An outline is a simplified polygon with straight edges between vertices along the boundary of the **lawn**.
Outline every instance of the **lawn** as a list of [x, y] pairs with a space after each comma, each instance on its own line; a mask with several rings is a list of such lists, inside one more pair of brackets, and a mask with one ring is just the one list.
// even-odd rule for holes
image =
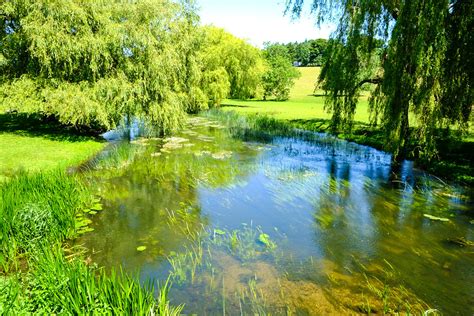
[[[224, 100], [222, 109], [235, 111], [243, 114], [256, 113], [270, 115], [278, 119], [289, 120], [329, 120], [331, 116], [324, 108], [325, 98], [322, 90], [315, 90], [315, 84], [320, 71], [320, 67], [305, 67], [303, 68], [298, 68], [301, 73], [301, 77], [297, 79], [294, 86], [291, 91], [290, 98], [288, 101], [273, 101], [251, 100], [247, 101], [239, 100]], [[360, 101], [356, 110], [355, 121], [365, 123], [369, 122], [368, 104], [367, 97], [363, 96]]]
[[46, 171], [58, 168], [65, 168], [71, 166], [76, 165], [92, 156], [105, 147], [105, 142], [92, 137], [82, 136], [71, 131], [62, 126], [42, 122], [31, 116], [0, 114], [0, 179], [11, 176], [17, 171], [21, 169], [29, 171]]

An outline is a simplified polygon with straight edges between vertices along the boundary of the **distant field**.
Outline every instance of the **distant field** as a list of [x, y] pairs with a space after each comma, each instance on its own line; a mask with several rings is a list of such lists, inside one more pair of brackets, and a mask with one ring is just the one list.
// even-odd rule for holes
[[[320, 67], [305, 67], [303, 68], [298, 68], [301, 73], [301, 77], [295, 82], [295, 86], [293, 87], [288, 101], [270, 101], [252, 100], [248, 101], [234, 100], [225, 100], [223, 103], [223, 110], [230, 110], [245, 114], [252, 113], [257, 113], [271, 115], [278, 119], [289, 120], [308, 120], [315, 119], [328, 120], [332, 116], [324, 110], [324, 102], [325, 98], [321, 90], [314, 91], [316, 81], [320, 71]], [[367, 123], [369, 122], [368, 106], [367, 97], [362, 97], [358, 105], [355, 116], [355, 120], [360, 122]]]

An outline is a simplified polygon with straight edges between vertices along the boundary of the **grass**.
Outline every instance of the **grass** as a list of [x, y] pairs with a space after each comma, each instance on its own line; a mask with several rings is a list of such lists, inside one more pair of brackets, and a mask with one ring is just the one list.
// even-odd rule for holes
[[[282, 102], [278, 101], [269, 101], [251, 100], [247, 101], [237, 100], [226, 100], [221, 108], [222, 112], [231, 112], [248, 117], [252, 117], [250, 121], [266, 121], [270, 123], [265, 125], [256, 124], [266, 130], [282, 130], [282, 126], [286, 124], [287, 128], [296, 128], [319, 132], [329, 132], [331, 115], [324, 110], [325, 98], [322, 91], [314, 89], [314, 84], [319, 74], [319, 68], [315, 67], [299, 68], [302, 75], [296, 82], [290, 94], [290, 100]], [[439, 158], [428, 162], [417, 158], [416, 150], [417, 144], [412, 142], [409, 146], [414, 150], [408, 151], [414, 154], [407, 157], [416, 161], [418, 166], [440, 177], [470, 185], [474, 184], [474, 130], [471, 125], [468, 135], [461, 139], [457, 137], [441, 137], [438, 142]], [[354, 118], [355, 122], [352, 133], [336, 135], [340, 138], [381, 149], [385, 147], [385, 135], [383, 131], [369, 126], [369, 113], [367, 95], [363, 95], [360, 99]], [[412, 122], [411, 126], [416, 126], [416, 122]], [[282, 123], [276, 125], [276, 120]], [[234, 116], [234, 120], [240, 121]], [[440, 131], [441, 136], [444, 131]], [[258, 119], [253, 118], [255, 115]]]
[[[287, 101], [235, 100], [224, 100], [222, 110], [227, 111], [231, 110], [241, 114], [262, 114], [269, 115], [277, 119], [290, 121], [297, 120], [312, 120], [316, 119], [326, 123], [331, 119], [331, 115], [324, 108], [325, 97], [323, 91], [319, 89], [315, 91], [315, 84], [320, 71], [320, 67], [306, 67], [304, 68], [299, 68], [302, 76], [296, 80], [295, 85], [291, 90], [290, 99]], [[367, 97], [363, 95], [356, 111], [355, 117], [355, 121], [363, 123], [369, 123], [369, 114]]]
[[20, 254], [29, 252], [40, 242], [62, 242], [66, 239], [73, 237], [79, 225], [76, 215], [91, 206], [93, 202], [93, 195], [76, 176], [68, 175], [63, 171], [53, 171], [45, 173], [36, 173], [31, 175], [22, 172], [0, 185], [0, 228], [0, 262], [4, 270], [9, 270], [9, 263], [15, 263], [16, 257]]
[[57, 168], [64, 169], [70, 166], [77, 165], [97, 153], [104, 148], [106, 143], [90, 136], [83, 136], [78, 132], [50, 121], [46, 121], [42, 118], [35, 116], [29, 116], [22, 114], [5, 114], [0, 114], [0, 179], [14, 175], [19, 170], [23, 170], [35, 172], [52, 170]]
[[113, 272], [106, 274], [104, 270], [86, 265], [80, 257], [67, 258], [61, 248], [57, 246], [44, 245], [39, 247], [29, 261], [30, 269], [26, 275], [18, 276], [0, 277], [0, 286], [2, 290], [0, 294], [0, 314], [30, 314], [53, 315], [59, 314], [74, 315], [171, 315], [179, 315], [182, 307], [171, 307], [166, 299], [170, 284], [166, 282], [160, 289], [158, 300], [154, 296], [155, 288], [152, 284], [140, 285], [138, 279], [123, 273]]

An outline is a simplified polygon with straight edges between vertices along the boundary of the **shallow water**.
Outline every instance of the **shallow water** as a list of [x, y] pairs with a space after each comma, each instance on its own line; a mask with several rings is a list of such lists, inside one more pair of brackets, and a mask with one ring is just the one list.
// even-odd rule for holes
[[217, 123], [201, 118], [192, 118], [187, 129], [173, 138], [135, 141], [130, 144], [115, 144], [91, 164], [84, 176], [96, 187], [104, 207], [93, 219], [92, 231], [78, 240], [90, 250], [91, 259], [106, 268], [122, 266], [126, 271], [138, 272], [142, 279], [165, 280], [170, 274], [173, 285], [170, 295], [172, 304], [185, 304], [184, 313], [227, 314], [253, 313], [334, 314], [421, 311], [433, 308], [450, 315], [474, 314], [474, 247], [452, 241], [474, 241], [473, 205], [469, 188], [453, 187], [413, 169], [412, 163], [406, 162], [394, 169], [389, 155], [371, 148], [333, 139], [323, 135], [308, 134], [304, 137], [281, 137], [231, 132]]

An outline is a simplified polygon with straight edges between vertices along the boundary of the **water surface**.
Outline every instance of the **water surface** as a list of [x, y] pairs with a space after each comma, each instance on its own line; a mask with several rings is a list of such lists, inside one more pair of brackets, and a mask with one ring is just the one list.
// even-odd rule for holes
[[390, 155], [374, 149], [320, 135], [308, 134], [304, 137], [271, 136], [257, 133], [236, 133], [208, 119], [192, 118], [186, 130], [172, 138], [145, 140], [113, 145], [85, 174], [103, 200], [104, 209], [92, 219], [94, 231], [78, 240], [91, 250], [91, 259], [107, 268], [122, 266], [126, 271], [139, 272], [142, 279], [165, 280], [171, 274], [173, 285], [170, 297], [173, 304], [185, 303], [184, 313], [213, 314], [263, 313], [332, 314], [420, 311], [435, 308], [446, 314], [471, 315], [474, 311], [474, 247], [459, 243], [473, 241], [473, 207], [468, 188], [454, 187], [414, 169], [410, 161], [393, 168]]

